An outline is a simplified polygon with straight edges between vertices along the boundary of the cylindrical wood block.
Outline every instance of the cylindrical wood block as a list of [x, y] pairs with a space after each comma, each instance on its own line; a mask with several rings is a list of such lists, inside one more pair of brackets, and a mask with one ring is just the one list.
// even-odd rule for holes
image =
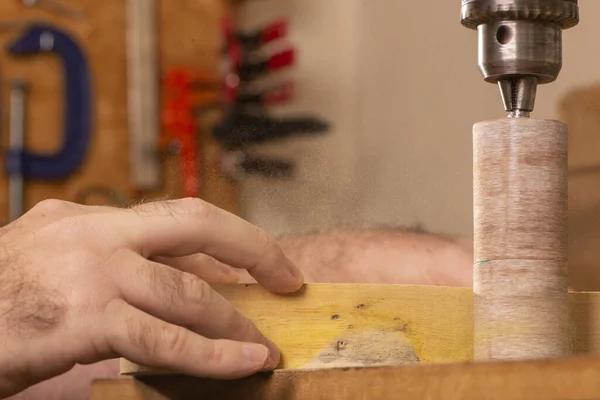
[[570, 351], [567, 262], [567, 126], [558, 121], [523, 118], [507, 118], [479, 123], [474, 126], [474, 354], [475, 360], [492, 359], [519, 359], [567, 356]]

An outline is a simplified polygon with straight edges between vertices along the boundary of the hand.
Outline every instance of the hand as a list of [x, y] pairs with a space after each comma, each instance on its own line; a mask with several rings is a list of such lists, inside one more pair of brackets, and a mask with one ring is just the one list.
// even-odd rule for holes
[[279, 361], [279, 351], [251, 322], [240, 314], [202, 279], [229, 281], [237, 279], [222, 263], [245, 270], [268, 289], [282, 293], [297, 291], [303, 284], [302, 274], [284, 255], [279, 246], [264, 232], [235, 216], [197, 199], [179, 200], [144, 204], [128, 209], [83, 206], [60, 201], [43, 201], [21, 218], [0, 230], [0, 397], [16, 393], [31, 385], [68, 371], [76, 364], [89, 364], [108, 359], [122, 357], [156, 368], [164, 368], [191, 375], [215, 378], [238, 378], [263, 370], [273, 369]]

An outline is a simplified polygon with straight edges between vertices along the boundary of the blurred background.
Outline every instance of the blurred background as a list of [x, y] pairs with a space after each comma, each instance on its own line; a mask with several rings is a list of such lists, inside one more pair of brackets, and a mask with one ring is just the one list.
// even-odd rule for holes
[[[196, 196], [238, 214], [275, 235], [344, 226], [414, 226], [438, 233], [472, 236], [472, 124], [504, 115], [497, 87], [484, 83], [477, 69], [476, 33], [460, 26], [459, 0], [428, 2], [341, 0], [114, 0], [3, 0], [0, 4], [0, 66], [3, 161], [1, 215], [5, 222], [47, 197], [89, 204], [125, 205], [144, 200]], [[600, 254], [600, 122], [600, 26], [590, 16], [600, 15], [600, 1], [580, 0], [581, 23], [564, 34], [564, 65], [559, 81], [539, 88], [535, 118], [558, 118], [570, 124], [570, 263], [582, 290], [595, 279], [581, 271], [593, 271]]]

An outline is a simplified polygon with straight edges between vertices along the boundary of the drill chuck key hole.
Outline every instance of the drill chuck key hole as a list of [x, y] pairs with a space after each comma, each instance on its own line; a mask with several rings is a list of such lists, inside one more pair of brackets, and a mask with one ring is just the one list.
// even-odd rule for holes
[[514, 34], [513, 30], [510, 26], [506, 25], [501, 25], [498, 29], [496, 35], [497, 40], [500, 44], [505, 45], [511, 42], [514, 36]]

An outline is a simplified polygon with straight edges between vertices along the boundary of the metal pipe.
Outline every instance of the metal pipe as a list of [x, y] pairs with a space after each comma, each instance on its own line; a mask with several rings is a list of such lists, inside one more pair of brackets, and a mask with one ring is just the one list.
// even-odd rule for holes
[[[12, 80], [10, 84], [10, 126], [9, 141], [10, 153], [19, 155], [22, 151], [24, 146], [25, 116], [25, 102], [27, 83], [21, 80]], [[13, 221], [20, 217], [23, 213], [24, 207], [24, 184], [23, 177], [20, 170], [10, 174], [9, 179], [9, 219]]]

